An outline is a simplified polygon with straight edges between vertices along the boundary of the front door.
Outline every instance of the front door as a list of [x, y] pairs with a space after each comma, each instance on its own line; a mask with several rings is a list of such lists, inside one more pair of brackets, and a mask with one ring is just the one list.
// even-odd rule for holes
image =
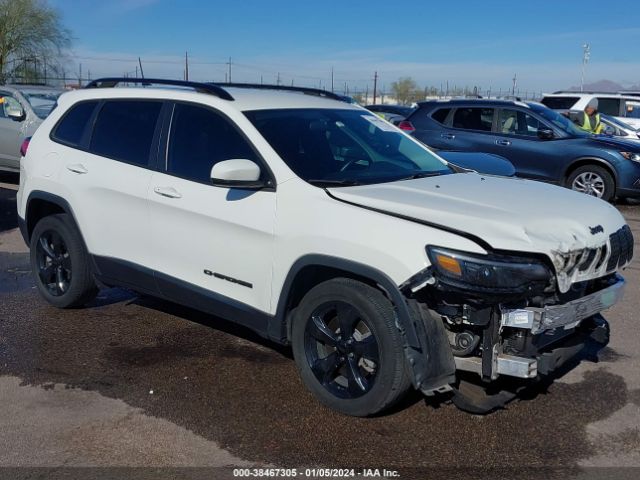
[[230, 159], [249, 159], [263, 166], [254, 148], [225, 115], [211, 108], [199, 105], [176, 103], [173, 110], [161, 171], [153, 174], [148, 193], [151, 224], [151, 244], [153, 256], [157, 259], [157, 282], [161, 292], [170, 299], [190, 303], [186, 298], [200, 299], [204, 296], [213, 300], [234, 305], [245, 304], [268, 313], [270, 308], [276, 192], [263, 190], [246, 190], [213, 186], [210, 177], [212, 166], [218, 162]]

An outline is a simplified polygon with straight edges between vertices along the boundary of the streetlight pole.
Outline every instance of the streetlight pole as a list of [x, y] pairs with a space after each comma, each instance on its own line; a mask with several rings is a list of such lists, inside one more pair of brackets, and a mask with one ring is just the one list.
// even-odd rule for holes
[[580, 91], [582, 92], [584, 89], [584, 81], [586, 65], [588, 62], [590, 58], [590, 46], [587, 42], [582, 46], [583, 48], [582, 71], [581, 76], [581, 86]]

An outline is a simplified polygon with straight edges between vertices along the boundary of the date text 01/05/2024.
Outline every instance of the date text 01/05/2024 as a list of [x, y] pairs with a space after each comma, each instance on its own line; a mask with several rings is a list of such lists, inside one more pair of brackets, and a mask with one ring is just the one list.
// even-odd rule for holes
[[307, 468], [303, 470], [294, 468], [256, 468], [248, 469], [233, 469], [233, 477], [256, 477], [295, 478], [295, 477], [308, 478], [400, 478], [399, 472], [395, 470], [391, 470], [374, 468], [352, 469], [320, 468]]

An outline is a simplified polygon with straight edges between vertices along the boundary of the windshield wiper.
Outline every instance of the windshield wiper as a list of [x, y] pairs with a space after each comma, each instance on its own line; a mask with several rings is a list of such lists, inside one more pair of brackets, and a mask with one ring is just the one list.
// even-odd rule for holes
[[419, 172], [408, 176], [395, 179], [392, 181], [397, 181], [408, 180], [424, 178], [436, 176], [438, 176], [442, 174], [438, 172]]
[[354, 186], [361, 185], [361, 183], [357, 181], [353, 180], [343, 180], [321, 179], [310, 179], [306, 181], [315, 186], [323, 187], [328, 186], [328, 187], [337, 186]]

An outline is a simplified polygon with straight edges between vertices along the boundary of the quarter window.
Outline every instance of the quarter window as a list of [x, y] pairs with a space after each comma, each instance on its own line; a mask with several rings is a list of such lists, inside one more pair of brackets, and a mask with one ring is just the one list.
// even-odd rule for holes
[[456, 128], [492, 132], [494, 109], [490, 108], [483, 108], [473, 107], [471, 108], [458, 108], [455, 112], [453, 119], [453, 127]]
[[186, 179], [204, 183], [211, 183], [211, 168], [218, 162], [231, 159], [248, 159], [258, 162], [256, 153], [250, 145], [232, 124], [221, 115], [207, 108], [185, 104], [177, 104], [174, 109], [167, 161], [167, 172]]
[[451, 110], [450, 108], [443, 108], [435, 111], [432, 115], [433, 120], [434, 120], [439, 123], [444, 124]]
[[99, 102], [95, 101], [77, 103], [66, 113], [53, 132], [54, 139], [68, 145], [76, 147], [80, 145], [84, 133], [87, 125], [95, 109]]
[[116, 101], [107, 101], [99, 112], [92, 135], [90, 149], [92, 153], [140, 166], [148, 166], [151, 147], [162, 103], [157, 101], [125, 100]]

